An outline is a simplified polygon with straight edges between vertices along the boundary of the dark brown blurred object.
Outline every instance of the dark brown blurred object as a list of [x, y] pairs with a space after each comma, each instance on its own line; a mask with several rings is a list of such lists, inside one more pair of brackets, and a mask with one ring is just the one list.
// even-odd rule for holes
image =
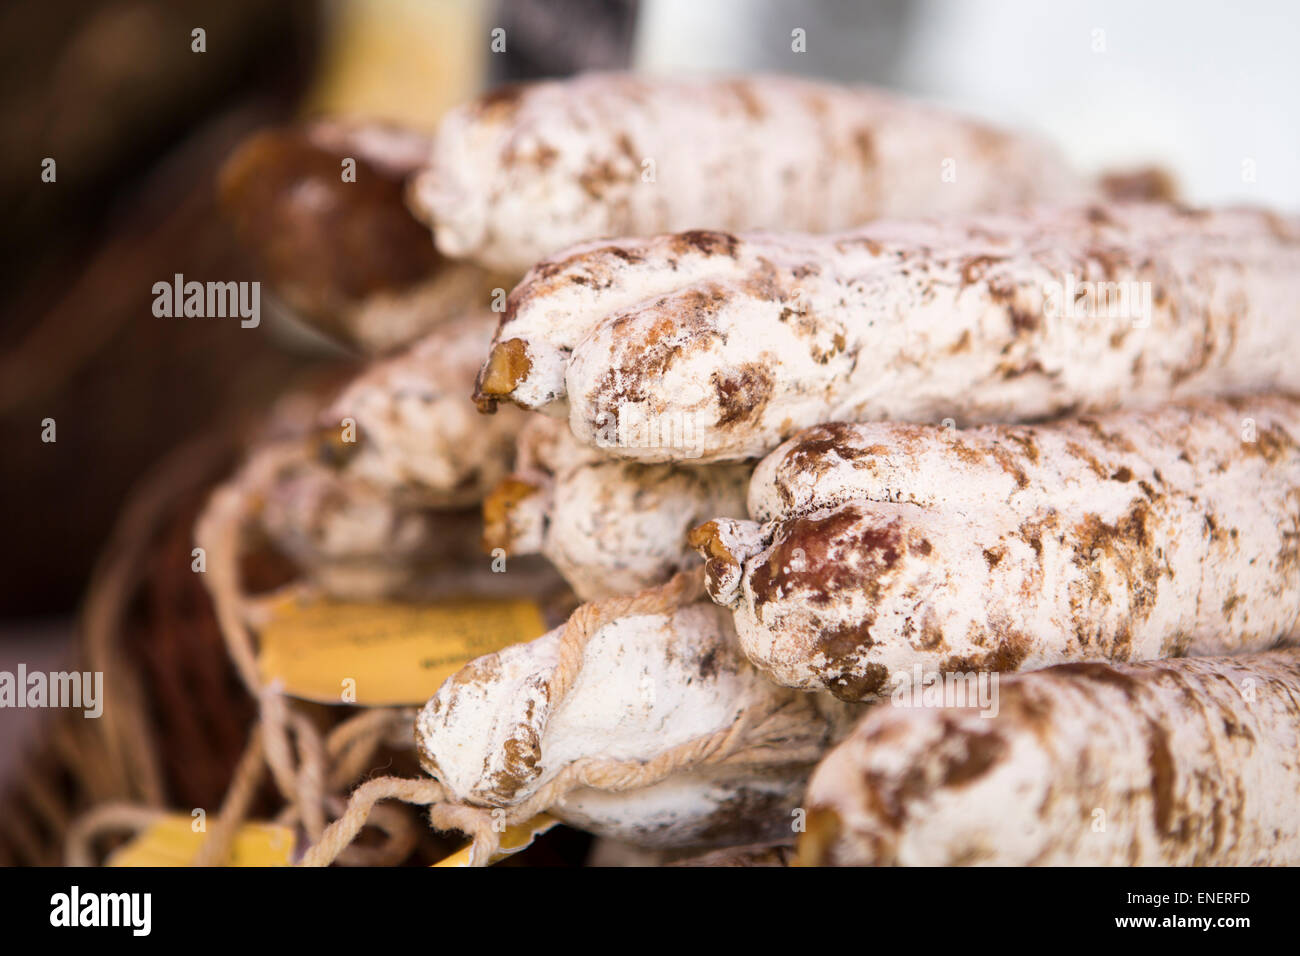
[[[76, 709], [49, 712], [43, 734], [28, 743], [24, 761], [0, 804], [0, 862], [51, 865], [61, 862], [64, 839], [71, 821], [92, 806], [119, 802], [162, 808], [172, 793], [185, 793], [187, 806], [217, 807], [255, 714], [252, 702], [234, 676], [210, 610], [181, 596], [203, 587], [190, 567], [188, 534], [176, 541], [177, 519], [185, 520], [234, 455], [234, 433], [230, 428], [212, 437], [186, 443], [168, 455], [127, 500], [91, 582], [74, 668], [103, 673], [102, 716], [88, 720]], [[175, 749], [164, 753], [160, 741]]]
[[[248, 745], [258, 711], [230, 660], [200, 573], [192, 569], [191, 530], [195, 516], [240, 454], [252, 428], [232, 420], [205, 438], [189, 441], [170, 453], [130, 495], [90, 584], [75, 668], [104, 674], [103, 715], [86, 720], [78, 710], [47, 711], [42, 734], [28, 741], [19, 774], [0, 790], [0, 864], [55, 865], [61, 863], [70, 826], [91, 808], [123, 804], [187, 814], [198, 807], [215, 818]], [[272, 552], [260, 551], [248, 555], [241, 570], [250, 588], [260, 591], [281, 585], [296, 575], [296, 570]], [[406, 862], [427, 865], [453, 852], [459, 837], [436, 834], [416, 824], [417, 809], [398, 808], [410, 818], [417, 841]], [[388, 771], [413, 776], [420, 772], [411, 748], [378, 747], [366, 772]], [[358, 712], [354, 709], [295, 703], [322, 734]], [[285, 801], [264, 776], [248, 813], [251, 819], [270, 819], [282, 809]], [[367, 833], [360, 844], [373, 844], [375, 834]]]
[[[98, 212], [123, 199], [121, 183], [138, 181], [152, 162], [241, 90], [282, 91], [294, 72], [300, 74], [314, 39], [314, 5], [308, 0], [269, 3], [253, 0], [10, 0], [0, 8], [0, 101], [6, 121], [0, 125], [0, 190], [8, 222], [3, 261], [18, 275], [42, 258], [53, 244], [67, 244], [60, 233], [69, 229], [81, 235]], [[48, 156], [57, 162], [57, 182], [41, 182], [42, 160]], [[206, 53], [193, 52], [191, 30], [204, 28]]]
[[[332, 337], [346, 341], [351, 338], [346, 319], [366, 299], [377, 293], [399, 291], [433, 275], [446, 262], [437, 254], [427, 228], [407, 212], [403, 199], [406, 176], [416, 168], [401, 161], [404, 155], [395, 149], [393, 165], [380, 165], [349, 145], [341, 134], [333, 143], [314, 135], [311, 124], [262, 131], [243, 143], [220, 171], [220, 200], [242, 243], [250, 249], [273, 286], [286, 302]], [[356, 161], [355, 182], [343, 181], [341, 163], [347, 157]]]
[[[179, 273], [199, 281], [243, 279], [250, 271], [220, 223], [212, 188], [216, 167], [227, 151], [266, 115], [257, 109], [234, 114], [207, 128], [157, 172], [109, 240], [86, 261], [61, 276], [34, 279], [6, 313], [2, 333], [7, 345], [0, 352], [0, 439], [7, 451], [3, 491], [6, 527], [15, 546], [6, 549], [1, 569], [11, 585], [0, 600], [0, 615], [32, 614], [71, 609], [81, 592], [89, 566], [132, 480], [169, 448], [235, 410], [255, 408], [280, 388], [286, 374], [315, 360], [287, 352], [274, 341], [266, 315], [258, 328], [242, 328], [236, 319], [157, 318], [152, 314], [153, 284]], [[57, 443], [41, 442], [41, 421], [48, 417], [56, 421]]]
[[[246, 0], [217, 4], [195, 0], [22, 0], [0, 8], [0, 98], [6, 109], [0, 172], [8, 226], [0, 268], [6, 271], [0, 314], [0, 439], [6, 450], [0, 496], [10, 545], [1, 560], [0, 617], [70, 612], [75, 606], [94, 558], [132, 481], [168, 449], [230, 410], [251, 406], [305, 360], [270, 344], [268, 328], [242, 329], [237, 321], [155, 318], [152, 285], [180, 273], [199, 281], [245, 279], [248, 271], [216, 214], [212, 185], [217, 167], [232, 145], [253, 129], [288, 113], [305, 82], [313, 39], [314, 5], [300, 0], [272, 5]], [[41, 182], [41, 160], [48, 155], [58, 161], [56, 182]], [[205, 28], [207, 53], [192, 53], [190, 30]], [[41, 442], [43, 418], [56, 420], [57, 443]]]

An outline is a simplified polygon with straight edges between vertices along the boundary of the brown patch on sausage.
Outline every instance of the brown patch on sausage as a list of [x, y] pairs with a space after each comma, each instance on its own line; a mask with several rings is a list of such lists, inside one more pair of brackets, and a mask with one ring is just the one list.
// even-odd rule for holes
[[707, 256], [720, 256], [735, 259], [740, 241], [735, 236], [725, 232], [704, 230], [691, 230], [676, 234], [670, 238], [670, 247], [680, 254], [698, 253]]
[[[1039, 326], [1039, 319], [1035, 314], [1013, 305], [1009, 310], [1010, 321], [1013, 332], [1018, 335], [1031, 332]], [[1040, 364], [1037, 370], [1041, 370]]]
[[876, 663], [868, 663], [860, 667], [862, 674], [846, 674], [823, 670], [818, 672], [829, 693], [841, 700], [848, 702], [870, 700], [881, 695], [889, 681], [890, 672], [884, 665]]
[[1105, 523], [1095, 514], [1088, 515], [1073, 527], [1075, 549], [1073, 560], [1088, 588], [1088, 595], [1091, 600], [1107, 600], [1103, 571], [1093, 559], [1093, 554], [1108, 557], [1122, 580], [1129, 599], [1129, 611], [1136, 621], [1146, 620], [1154, 606], [1162, 570], [1151, 540], [1151, 524], [1154, 517], [1149, 502], [1139, 499], [1113, 524]]
[[1128, 699], [1136, 699], [1142, 686], [1140, 682], [1117, 668], [1101, 662], [1077, 662], [1058, 665], [1048, 669], [1047, 673], [1058, 674], [1080, 678], [1120, 689]]
[[528, 356], [526, 343], [521, 339], [513, 338], [496, 344], [492, 349], [485, 365], [479, 376], [474, 397], [482, 409], [483, 402], [492, 402], [494, 408], [496, 399], [509, 396], [531, 371], [531, 361]]
[[707, 583], [711, 593], [716, 593], [721, 589], [723, 578], [739, 566], [739, 561], [723, 544], [717, 521], [708, 521], [691, 529], [687, 535], [687, 544], [705, 559], [705, 571]]
[[[677, 358], [694, 350], [707, 349], [718, 336], [712, 319], [727, 300], [727, 291], [715, 283], [705, 283], [701, 287], [688, 289], [672, 298], [675, 306], [671, 314], [664, 312], [638, 340], [631, 340], [625, 330], [641, 320], [642, 314], [635, 310], [612, 319], [609, 328], [614, 337], [628, 339], [618, 359], [611, 362], [591, 392], [590, 399], [601, 411], [616, 410], [623, 402], [638, 403], [645, 400], [648, 387], [659, 380]], [[667, 300], [662, 298], [656, 305], [663, 306]]]
[[1071, 456], [1085, 462], [1098, 477], [1104, 480], [1109, 479], [1110, 471], [1094, 456], [1083, 446], [1073, 441], [1067, 441], [1066, 448]]
[[731, 374], [713, 372], [711, 379], [716, 394], [719, 407], [718, 426], [725, 426], [748, 422], [757, 419], [762, 413], [773, 391], [773, 380], [770, 371], [760, 363], [744, 363]]
[[863, 127], [856, 130], [853, 135], [853, 145], [859, 162], [864, 168], [871, 169], [878, 165], [873, 133], [869, 128]]
[[961, 267], [961, 289], [983, 280], [989, 266], [1005, 261], [1005, 257], [1000, 256], [980, 255], [966, 260]]
[[[964, 740], [966, 753], [964, 757], [950, 757], [943, 762], [939, 786], [953, 788], [962, 787], [984, 775], [1005, 757], [1009, 748], [1004, 738], [995, 731], [982, 733], [966, 730], [957, 730], [955, 735]], [[949, 735], [954, 736], [953, 731], [949, 729]]]
[[537, 484], [510, 476], [502, 480], [483, 501], [482, 510], [483, 521], [482, 548], [487, 554], [498, 548], [509, 551], [513, 542], [510, 518], [513, 511], [519, 504], [539, 491]]
[[740, 104], [746, 116], [753, 120], [761, 120], [765, 117], [766, 111], [760, 99], [754, 95], [749, 83], [743, 80], [737, 80], [726, 84], [725, 88], [733, 94]]
[[1040, 459], [1040, 453], [1032, 430], [1015, 430], [1009, 429], [1004, 432], [1006, 438], [1020, 446], [1025, 457], [1029, 459], [1031, 464], [1037, 464]]
[[1096, 419], [1088, 417], [1077, 418], [1077, 423], [1085, 428], [1101, 443], [1105, 446], [1121, 452], [1133, 453], [1137, 450], [1132, 442], [1119, 433], [1106, 433]]
[[982, 654], [972, 655], [951, 656], [943, 661], [940, 668], [943, 672], [1012, 672], [1018, 670], [1021, 664], [1028, 656], [1032, 643], [1024, 635], [1008, 631], [995, 648]]
[[1299, 447], [1294, 439], [1279, 425], [1275, 424], [1265, 429], [1257, 429], [1255, 442], [1242, 442], [1245, 453], [1262, 456], [1269, 464], [1278, 464]]
[[1151, 771], [1151, 789], [1155, 826], [1158, 833], [1167, 836], [1171, 834], [1173, 817], [1175, 812], [1175, 769], [1166, 731], [1154, 722], [1148, 722], [1148, 759]]
[[1085, 214], [1088, 221], [1093, 224], [1107, 224], [1113, 221], [1105, 209], [1099, 206], [1093, 205], [1088, 207]]
[[814, 806], [809, 809], [806, 819], [804, 832], [798, 837], [796, 851], [796, 866], [805, 867], [814, 867], [826, 865], [833, 862], [833, 848], [843, 829], [842, 820], [836, 812], [828, 808]]
[[[1170, 173], [1158, 167], [1146, 167], [1104, 174], [1100, 180], [1100, 186], [1109, 199], [1120, 202], [1174, 202], [1177, 197], [1177, 185]], [[1096, 224], [1103, 224], [1111, 221], [1109, 216], [1099, 207], [1093, 206], [1088, 209], [1088, 220]]]
[[[832, 603], [837, 594], [850, 589], [866, 591], [869, 596], [878, 598], [881, 577], [892, 569], [904, 551], [903, 535], [897, 517], [884, 525], [874, 524], [872, 515], [851, 504], [825, 514], [801, 517], [784, 523], [776, 535], [766, 561], [749, 573], [749, 584], [754, 597], [755, 611], [795, 590], [807, 591], [812, 604], [824, 607]], [[844, 553], [853, 553], [858, 560], [855, 566], [844, 563]], [[802, 561], [794, 556], [802, 551]]]
[[475, 103], [479, 116], [490, 117], [493, 121], [504, 122], [517, 111], [524, 96], [528, 91], [531, 84], [521, 83], [511, 83], [499, 86], [483, 94]]
[[700, 677], [705, 680], [709, 680], [716, 676], [719, 670], [718, 651], [718, 647], [710, 647], [707, 652], [700, 657], [696, 663], [696, 668]]
[[793, 502], [788, 489], [789, 476], [795, 475], [815, 477], [825, 473], [840, 461], [857, 462], [888, 451], [884, 446], [876, 445], [864, 448], [854, 444], [855, 431], [853, 425], [837, 422], [820, 425], [804, 430], [782, 458], [778, 474], [779, 490], [787, 505]]
[[593, 200], [602, 200], [615, 186], [636, 180], [636, 168], [622, 168], [607, 159], [602, 159], [589, 164], [578, 177], [578, 183]]

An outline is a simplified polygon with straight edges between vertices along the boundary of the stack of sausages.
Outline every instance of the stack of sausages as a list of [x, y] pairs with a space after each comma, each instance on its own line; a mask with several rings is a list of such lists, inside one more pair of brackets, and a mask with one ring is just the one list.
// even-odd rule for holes
[[[559, 794], [550, 812], [590, 831], [681, 856], [745, 844], [750, 850], [701, 858], [835, 864], [1300, 864], [1300, 286], [1300, 220], [1259, 209], [1192, 210], [1155, 195], [1135, 202], [1078, 177], [1049, 145], [873, 91], [774, 77], [678, 80], [600, 74], [495, 91], [449, 114], [429, 144], [389, 131], [317, 126], [253, 143], [227, 174], [226, 197], [290, 302], [310, 322], [376, 357], [375, 364], [316, 415], [314, 453], [296, 467], [328, 485], [303, 509], [303, 480], [264, 501], [266, 529], [285, 542], [321, 536], [321, 511], [372, 510], [374, 521], [337, 519], [328, 544], [357, 567], [408, 565], [369, 590], [424, 574], [441, 512], [481, 504], [483, 546], [503, 563], [545, 557], [584, 601], [619, 600], [693, 570], [704, 572], [703, 599], [611, 621], [586, 643], [577, 682], [564, 678], [558, 631], [476, 661], [444, 685], [419, 716], [416, 742], [424, 767], [461, 801], [481, 807], [526, 806], [566, 778], [589, 782]], [[686, 766], [644, 785], [598, 788], [582, 771], [604, 760], [649, 765], [733, 727], [756, 759]], [[260, 198], [251, 184], [324, 174], [321, 157], [359, 156], [360, 177], [307, 204], [299, 188]], [[300, 261], [357, 227], [372, 265], [309, 269]], [[334, 217], [296, 251], [270, 240], [323, 208]], [[341, 450], [321, 436], [351, 420], [361, 438]], [[328, 548], [298, 546], [305, 571], [330, 565]], [[416, 220], [431, 228], [437, 251], [413, 248]], [[946, 691], [962, 685], [990, 692], [954, 702]]]

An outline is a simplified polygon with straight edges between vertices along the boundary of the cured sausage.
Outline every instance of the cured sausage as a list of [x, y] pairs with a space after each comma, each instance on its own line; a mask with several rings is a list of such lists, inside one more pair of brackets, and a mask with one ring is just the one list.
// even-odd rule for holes
[[1265, 650], [1287, 635], [1300, 635], [1300, 396], [1276, 394], [1222, 401], [1202, 400], [1033, 426], [987, 426], [967, 431], [923, 426], [875, 424], [818, 426], [791, 440], [758, 465], [748, 495], [753, 521], [717, 520], [692, 531], [692, 542], [707, 559], [708, 590], [715, 601], [733, 609], [741, 645], [751, 661], [784, 685], [829, 691], [846, 699], [874, 699], [919, 666], [927, 673], [1031, 669], [1068, 661], [1107, 659], [1120, 661]]
[[1000, 685], [998, 713], [988, 720], [976, 708], [875, 707], [820, 764], [808, 785], [808, 828], [800, 838], [800, 861], [808, 864], [1212, 866], [1297, 865], [1300, 854], [1300, 649], [1234, 657], [1172, 660], [1131, 665], [1069, 664], [1006, 679]]
[[[873, 225], [841, 236], [689, 234], [590, 243], [536, 266], [513, 292], [475, 393], [485, 411], [502, 399], [567, 418], [578, 440], [641, 461], [738, 459], [765, 454], [799, 428], [828, 421], [1007, 422], [1295, 383], [1294, 356], [1300, 353], [1300, 221], [1263, 211], [1198, 212], [1162, 204], [1042, 209], [1020, 216]], [[650, 427], [678, 441], [641, 441]]]
[[1073, 201], [1087, 191], [1056, 151], [1034, 137], [1009, 133], [879, 91], [776, 76], [680, 79], [622, 74], [588, 74], [576, 78], [500, 88], [446, 115], [437, 130], [429, 168], [415, 179], [412, 202], [432, 224], [439, 249], [447, 256], [518, 274], [549, 254], [597, 236], [633, 236], [700, 227], [735, 230], [784, 229], [821, 232], [848, 228], [879, 217], [996, 209], [1038, 201]]
[[[416, 726], [421, 764], [460, 802], [481, 807], [518, 807], [565, 775], [578, 778], [542, 809], [590, 831], [645, 846], [719, 845], [789, 839], [795, 807], [811, 766], [830, 742], [844, 733], [862, 708], [846, 706], [824, 695], [803, 694], [773, 685], [747, 664], [737, 649], [728, 615], [704, 601], [668, 613], [622, 616], [600, 628], [581, 651], [581, 672], [570, 681], [556, 681], [565, 656], [560, 651], [561, 630], [477, 659], [447, 681], [421, 711]], [[640, 785], [581, 786], [582, 776], [614, 763], [621, 767], [615, 778], [632, 780], [632, 768], [652, 768], [666, 753], [735, 732], [744, 735], [733, 744], [732, 760], [709, 764], [707, 746], [671, 773]]]
[[502, 481], [483, 503], [485, 549], [503, 549], [510, 557], [540, 554], [554, 564], [581, 599], [590, 600], [631, 593], [666, 581], [675, 573], [698, 565], [696, 555], [686, 540], [689, 530], [710, 516], [745, 516], [745, 496], [752, 468], [747, 465], [690, 466], [646, 465], [613, 459], [577, 443], [562, 422], [536, 415], [520, 435], [517, 470]]
[[477, 504], [510, 471], [516, 437], [527, 416], [517, 410], [497, 422], [480, 417], [467, 396], [496, 319], [485, 309], [445, 321], [405, 352], [376, 362], [345, 389], [320, 416], [320, 453], [350, 479], [363, 482], [406, 504], [421, 507], [454, 508]]

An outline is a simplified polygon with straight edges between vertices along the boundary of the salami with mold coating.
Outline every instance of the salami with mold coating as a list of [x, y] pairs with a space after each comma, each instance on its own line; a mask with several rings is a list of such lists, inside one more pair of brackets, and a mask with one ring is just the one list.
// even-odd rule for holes
[[812, 776], [807, 796], [808, 829], [800, 838], [800, 862], [816, 865], [922, 865], [1244, 866], [1300, 864], [1300, 649], [1235, 657], [1171, 660], [1133, 665], [1071, 664], [1006, 679], [1000, 686], [998, 713], [987, 719], [977, 708], [873, 708], [848, 738], [829, 753]]
[[1287, 636], [1300, 637], [1300, 396], [1277, 394], [1221, 401], [1204, 400], [1032, 426], [989, 426], [968, 430], [893, 424], [825, 425], [802, 432], [759, 464], [749, 490], [750, 521], [716, 520], [694, 530], [691, 541], [707, 559], [708, 590], [715, 601], [733, 609], [741, 645], [750, 660], [782, 684], [854, 699], [875, 699], [919, 665], [925, 672], [1012, 671], [1071, 661], [1121, 661], [1266, 650]]
[[518, 275], [545, 256], [595, 236], [634, 236], [701, 227], [740, 230], [783, 228], [819, 232], [849, 228], [874, 218], [995, 209], [1035, 202], [1078, 200], [1088, 191], [1056, 151], [1033, 136], [1009, 133], [880, 91], [777, 76], [679, 79], [622, 74], [588, 74], [571, 79], [500, 88], [448, 114], [439, 125], [428, 169], [416, 178], [411, 201], [432, 225], [439, 249], [446, 255]]
[[594, 600], [634, 592], [666, 581], [675, 573], [698, 565], [686, 537], [698, 522], [717, 515], [743, 516], [751, 466], [744, 464], [706, 466], [643, 464], [615, 459], [578, 444], [561, 422], [537, 415], [520, 433], [518, 470], [504, 479], [483, 503], [485, 549], [503, 549], [510, 557], [541, 554], [554, 564], [581, 599]]
[[[702, 232], [588, 243], [536, 266], [513, 292], [476, 390], [482, 409], [504, 400], [566, 418], [579, 441], [640, 461], [741, 459], [764, 454], [802, 427], [829, 421], [1018, 422], [1072, 413], [1295, 384], [1300, 340], [1300, 220], [1257, 210], [1193, 211], [1166, 205], [1112, 205], [1039, 210], [1023, 215], [876, 224], [839, 236], [749, 235]], [[670, 436], [670, 441], [644, 441], [644, 432]]]

